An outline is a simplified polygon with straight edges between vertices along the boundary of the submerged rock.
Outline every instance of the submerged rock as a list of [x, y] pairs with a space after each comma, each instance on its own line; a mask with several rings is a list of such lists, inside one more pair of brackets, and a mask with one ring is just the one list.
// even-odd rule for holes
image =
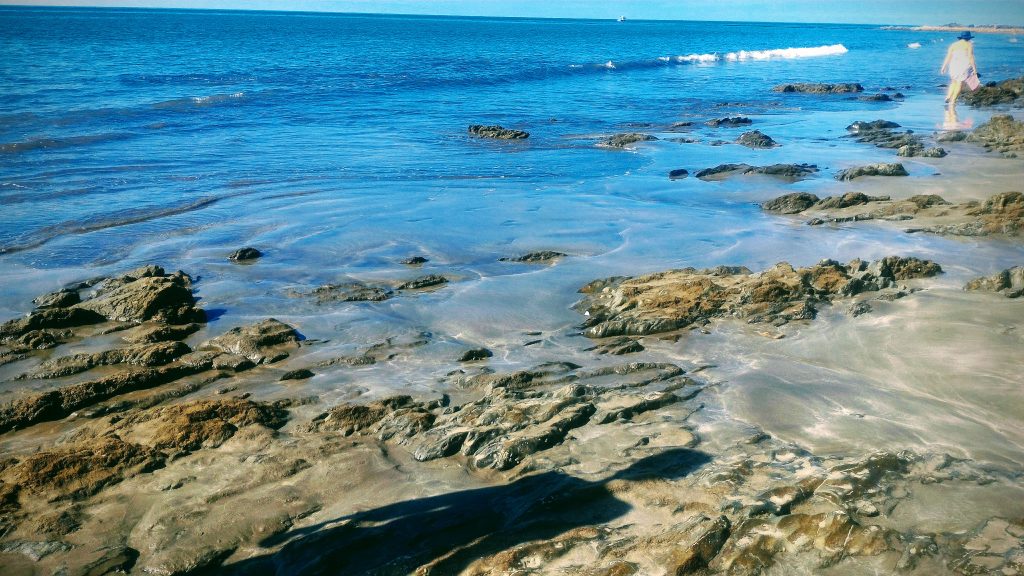
[[901, 163], [878, 163], [869, 165], [853, 167], [838, 171], [835, 176], [836, 180], [846, 181], [865, 176], [908, 176], [909, 174]]
[[679, 169], [674, 169], [669, 172], [669, 179], [679, 179], [686, 178], [689, 174], [689, 170], [681, 168]]
[[303, 380], [311, 378], [316, 375], [313, 372], [307, 369], [295, 369], [287, 372], [280, 377], [279, 381], [299, 380]]
[[875, 94], [856, 97], [860, 101], [877, 102], [890, 102], [894, 100], [894, 97], [887, 94], [881, 93]]
[[612, 136], [599, 143], [599, 146], [605, 147], [622, 149], [638, 142], [653, 141], [658, 139], [651, 135], [640, 133], [621, 133]]
[[379, 302], [391, 298], [394, 294], [392, 290], [384, 287], [368, 285], [360, 282], [348, 282], [337, 284], [330, 284], [318, 287], [313, 290], [311, 295], [315, 297], [320, 304], [331, 302]]
[[967, 283], [964, 290], [973, 291], [983, 291], [999, 293], [1009, 298], [1017, 298], [1024, 295], [1024, 266], [1016, 266], [1003, 270], [991, 276], [977, 278]]
[[475, 349], [468, 350], [457, 360], [460, 362], [468, 362], [484, 360], [493, 356], [492, 352], [486, 348], [477, 348]]
[[399, 290], [416, 290], [444, 285], [450, 281], [442, 275], [432, 274], [431, 275], [423, 276], [400, 284], [397, 288]]
[[797, 180], [808, 176], [818, 171], [816, 165], [804, 164], [776, 164], [765, 166], [753, 166], [741, 163], [742, 164], [723, 164], [699, 171], [694, 175], [700, 180], [718, 180], [734, 175], [741, 175], [758, 174], [792, 180]]
[[745, 132], [736, 140], [738, 144], [752, 148], [771, 148], [779, 146], [779, 144], [767, 135], [757, 130]]
[[736, 127], [750, 124], [753, 122], [749, 118], [738, 116], [736, 117], [727, 117], [710, 120], [704, 123], [710, 127]]
[[418, 266], [430, 261], [426, 258], [421, 256], [413, 256], [402, 260], [400, 263], [409, 266]]
[[840, 93], [850, 93], [861, 92], [865, 89], [858, 83], [840, 83], [836, 84], [822, 83], [796, 83], [792, 84], [784, 84], [773, 87], [773, 92], [792, 93], [835, 94]]
[[481, 125], [472, 125], [468, 127], [469, 134], [479, 137], [508, 140], [517, 139], [525, 139], [529, 137], [529, 133], [524, 131], [504, 128], [499, 125], [493, 125], [489, 126]]
[[257, 249], [250, 247], [245, 247], [237, 250], [228, 256], [228, 259], [235, 262], [242, 262], [254, 260], [259, 258], [263, 255], [262, 252]]
[[821, 200], [813, 206], [818, 209], [838, 209], [865, 204], [872, 202], [886, 201], [890, 199], [888, 196], [882, 196], [876, 197], [857, 192], [852, 192], [837, 196], [831, 196]]
[[771, 323], [777, 325], [794, 320], [815, 318], [817, 304], [861, 293], [895, 288], [897, 281], [932, 276], [942, 271], [936, 263], [915, 258], [889, 257], [869, 265], [857, 260], [845, 265], [832, 261], [824, 261], [814, 266], [796, 269], [784, 262], [757, 274], [744, 268], [686, 269], [663, 272], [614, 282], [597, 292], [591, 291], [575, 308], [587, 314], [584, 335], [593, 338], [627, 335], [646, 335], [677, 330], [693, 324], [702, 324], [713, 318], [729, 317], [746, 319], [747, 323]]
[[559, 259], [567, 256], [567, 254], [554, 251], [535, 251], [516, 257], [503, 257], [498, 260], [502, 262], [510, 262], [534, 264], [544, 264], [551, 263]]
[[847, 130], [854, 133], [869, 132], [892, 129], [902, 127], [898, 123], [881, 119], [870, 122], [862, 121], [856, 121], [846, 127]]

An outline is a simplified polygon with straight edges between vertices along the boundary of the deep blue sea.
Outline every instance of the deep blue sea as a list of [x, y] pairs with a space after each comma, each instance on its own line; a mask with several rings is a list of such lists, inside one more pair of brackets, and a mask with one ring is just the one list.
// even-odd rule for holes
[[[3, 207], [0, 253], [22, 252], [77, 235], [90, 236], [83, 251], [76, 241], [57, 251], [33, 251], [13, 258], [33, 266], [81, 265], [181, 228], [213, 225], [271, 207], [263, 201], [278, 194], [301, 192], [348, 196], [354, 189], [386, 189], [397, 197], [413, 193], [407, 182], [429, 182], [436, 186], [471, 178], [481, 187], [494, 180], [517, 180], [524, 186], [624, 174], [646, 161], [636, 154], [610, 154], [593, 146], [595, 135], [732, 113], [731, 102], [751, 112], [779, 115], [848, 108], [861, 104], [835, 98], [788, 98], [770, 91], [773, 84], [792, 81], [858, 81], [871, 91], [894, 86], [909, 96], [939, 92], [937, 68], [951, 34], [884, 31], [875, 26], [691, 22], [492, 19], [294, 13], [0, 8], [0, 201]], [[978, 65], [995, 79], [1021, 72], [1024, 47], [997, 36], [977, 38]], [[531, 131], [528, 143], [507, 145], [468, 138], [466, 125], [480, 122]], [[824, 46], [826, 55], [741, 53]]]

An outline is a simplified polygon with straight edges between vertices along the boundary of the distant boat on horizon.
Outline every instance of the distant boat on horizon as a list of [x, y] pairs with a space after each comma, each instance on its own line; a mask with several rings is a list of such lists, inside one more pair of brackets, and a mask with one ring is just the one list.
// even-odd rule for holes
[[625, 16], [620, 16], [619, 18], [618, 16], [618, 21], [621, 22], [627, 21]]

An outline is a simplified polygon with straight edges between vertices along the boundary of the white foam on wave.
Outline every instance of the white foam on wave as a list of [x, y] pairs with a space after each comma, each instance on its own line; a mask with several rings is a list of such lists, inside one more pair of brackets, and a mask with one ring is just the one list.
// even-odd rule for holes
[[848, 52], [847, 48], [841, 44], [834, 44], [815, 47], [791, 48], [747, 51], [743, 50], [726, 54], [724, 60], [729, 61], [764, 60], [773, 59], [790, 59], [839, 55]]
[[697, 63], [709, 63], [718, 61], [720, 57], [716, 54], [691, 54], [689, 55], [680, 55], [675, 57], [675, 61], [682, 63], [686, 62]]
[[918, 42], [908, 43], [907, 47], [911, 49], [916, 49], [921, 48], [921, 44]]
[[245, 92], [237, 92], [230, 94], [221, 94], [197, 97], [192, 97], [191, 101], [198, 105], [205, 105], [236, 99], [245, 98]]

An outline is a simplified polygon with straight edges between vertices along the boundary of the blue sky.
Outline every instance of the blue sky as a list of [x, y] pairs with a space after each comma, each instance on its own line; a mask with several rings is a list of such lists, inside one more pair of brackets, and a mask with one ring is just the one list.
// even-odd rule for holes
[[166, 0], [0, 0], [0, 4], [9, 4], [134, 7], [288, 10], [490, 16], [565, 17], [576, 18], [612, 18], [622, 15], [636, 19], [724, 20], [755, 21], [932, 24], [959, 23], [1024, 25], [1024, 0], [653, 0], [292, 0]]

